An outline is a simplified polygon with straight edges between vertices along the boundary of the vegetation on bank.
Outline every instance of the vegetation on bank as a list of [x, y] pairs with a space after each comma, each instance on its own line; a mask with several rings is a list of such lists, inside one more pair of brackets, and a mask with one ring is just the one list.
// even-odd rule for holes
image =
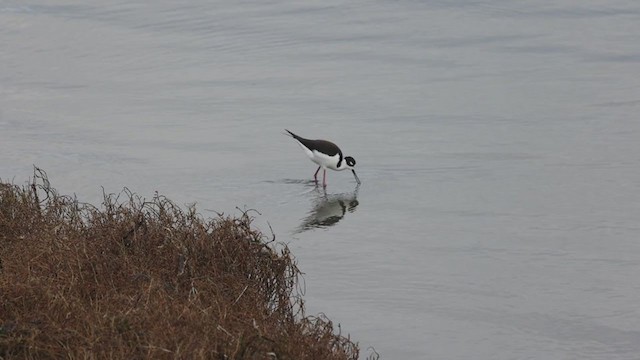
[[59, 195], [50, 185], [43, 171], [36, 169], [33, 182], [23, 187], [0, 181], [0, 359], [33, 358], [203, 359], [358, 359], [358, 345], [338, 332], [327, 318], [305, 316], [303, 301], [296, 287], [300, 273], [287, 246], [265, 236], [251, 226], [251, 219], [247, 212], [238, 217], [222, 216], [203, 218], [193, 206], [183, 210], [165, 197], [157, 195], [152, 200], [144, 200], [125, 189], [120, 195], [105, 195], [101, 208], [79, 202], [74, 197]]

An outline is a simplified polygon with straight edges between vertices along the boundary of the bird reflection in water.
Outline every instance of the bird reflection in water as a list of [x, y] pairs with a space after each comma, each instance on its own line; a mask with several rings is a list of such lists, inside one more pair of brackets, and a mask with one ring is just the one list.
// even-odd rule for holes
[[301, 225], [297, 228], [296, 233], [300, 233], [308, 230], [333, 226], [343, 219], [348, 212], [353, 213], [359, 204], [357, 196], [359, 184], [354, 191], [347, 193], [331, 194], [327, 194], [326, 191], [316, 186], [316, 191], [312, 192], [315, 196], [313, 199], [313, 205], [307, 216], [303, 219]]

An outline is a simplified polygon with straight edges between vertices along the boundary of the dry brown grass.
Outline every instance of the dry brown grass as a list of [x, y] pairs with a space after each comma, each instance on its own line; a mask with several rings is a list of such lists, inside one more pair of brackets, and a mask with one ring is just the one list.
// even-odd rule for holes
[[251, 217], [246, 213], [236, 218], [226, 216], [204, 219], [193, 207], [183, 210], [161, 195], [146, 201], [125, 190], [119, 195], [106, 195], [100, 208], [78, 202], [75, 198], [60, 195], [50, 187], [45, 174], [37, 169], [33, 181], [26, 187], [0, 182], [0, 358], [56, 359], [60, 358], [171, 359], [358, 359], [358, 346], [337, 332], [326, 317], [305, 317], [302, 299], [296, 289], [299, 272], [287, 246], [267, 238], [251, 227]]

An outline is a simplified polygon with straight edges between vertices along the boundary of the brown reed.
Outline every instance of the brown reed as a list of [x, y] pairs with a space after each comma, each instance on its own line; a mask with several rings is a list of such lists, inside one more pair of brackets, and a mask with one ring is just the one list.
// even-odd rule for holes
[[305, 316], [303, 300], [297, 288], [300, 272], [287, 246], [267, 237], [252, 227], [249, 212], [243, 212], [237, 217], [221, 215], [205, 219], [193, 206], [182, 209], [163, 196], [157, 194], [150, 200], [143, 199], [126, 189], [119, 194], [106, 194], [100, 208], [80, 202], [74, 197], [60, 195], [50, 186], [45, 173], [36, 167], [34, 179], [24, 187], [0, 181], [0, 359], [358, 359], [358, 345], [334, 330], [332, 322], [324, 316]]

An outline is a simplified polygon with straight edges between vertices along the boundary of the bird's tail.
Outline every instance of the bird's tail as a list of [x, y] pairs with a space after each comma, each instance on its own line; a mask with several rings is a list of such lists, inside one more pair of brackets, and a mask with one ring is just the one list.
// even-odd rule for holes
[[284, 133], [282, 134], [289, 136], [290, 136], [295, 139], [297, 139], [300, 137], [290, 131], [286, 129], [284, 130], [289, 134]]

